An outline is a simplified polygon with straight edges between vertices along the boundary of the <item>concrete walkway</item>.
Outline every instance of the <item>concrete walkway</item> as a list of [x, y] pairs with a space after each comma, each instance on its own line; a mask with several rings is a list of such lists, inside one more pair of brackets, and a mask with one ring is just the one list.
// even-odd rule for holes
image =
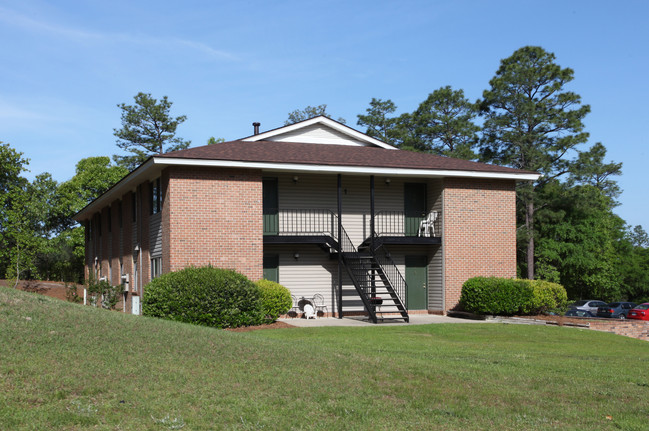
[[400, 320], [381, 322], [374, 324], [360, 316], [349, 317], [345, 317], [341, 319], [335, 318], [319, 318], [315, 319], [295, 318], [282, 318], [278, 320], [297, 327], [314, 327], [337, 326], [392, 326], [415, 325], [419, 325], [439, 323], [483, 323], [488, 322], [483, 320], [474, 320], [427, 314], [412, 314], [410, 317], [410, 322], [406, 323]]

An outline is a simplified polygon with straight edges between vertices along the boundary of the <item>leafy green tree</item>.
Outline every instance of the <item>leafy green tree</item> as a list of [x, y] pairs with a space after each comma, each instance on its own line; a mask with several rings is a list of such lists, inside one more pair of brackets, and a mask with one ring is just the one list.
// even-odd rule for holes
[[120, 166], [132, 171], [152, 155], [183, 149], [189, 147], [190, 141], [185, 141], [175, 136], [177, 127], [185, 121], [187, 117], [183, 115], [174, 118], [169, 115], [172, 104], [165, 95], [159, 102], [148, 93], [139, 92], [134, 98], [134, 105], [121, 104], [117, 105], [121, 110], [122, 129], [114, 129], [114, 134], [117, 138], [118, 147], [132, 154], [126, 156], [114, 155], [113, 160]]
[[570, 186], [566, 183], [554, 181], [542, 189], [540, 198], [546, 202], [546, 206], [539, 209], [537, 215], [537, 231], [538, 241], [536, 253], [538, 260], [537, 277], [560, 282], [566, 289], [570, 298], [577, 299], [597, 298], [609, 301], [619, 300], [624, 289], [617, 272], [618, 254], [616, 250], [619, 233], [624, 222], [612, 212], [611, 200], [599, 189], [591, 185]]
[[494, 78], [490, 82], [491, 89], [484, 91], [481, 107], [485, 117], [481, 147], [482, 157], [487, 161], [541, 173], [542, 177], [535, 184], [525, 183], [520, 185], [518, 191], [519, 204], [522, 210], [522, 232], [525, 243], [527, 277], [533, 280], [535, 273], [535, 243], [534, 228], [535, 212], [540, 204], [536, 196], [543, 185], [569, 172], [571, 165], [570, 157], [574, 155], [577, 146], [587, 141], [588, 135], [584, 130], [583, 119], [591, 109], [588, 105], [582, 105], [580, 96], [565, 89], [566, 84], [573, 80], [574, 71], [555, 64], [555, 56], [540, 47], [526, 46], [514, 52], [512, 56], [502, 60]]
[[464, 159], [476, 159], [474, 148], [478, 142], [478, 133], [481, 129], [473, 122], [478, 114], [477, 106], [464, 97], [464, 90], [453, 90], [449, 85], [438, 89], [431, 93], [425, 101], [421, 103], [415, 112], [411, 115], [411, 120], [414, 124], [414, 131], [415, 141], [411, 145], [423, 151], [435, 154]]
[[75, 171], [75, 175], [69, 180], [59, 186], [58, 191], [61, 197], [62, 212], [67, 216], [67, 221], [61, 227], [68, 228], [75, 224], [71, 217], [91, 202], [102, 194], [128, 174], [128, 169], [117, 164], [112, 164], [109, 157], [103, 156], [82, 159], [76, 164]]
[[649, 237], [641, 226], [635, 226], [632, 230], [630, 226], [626, 226], [625, 229], [616, 244], [616, 253], [617, 259], [616, 266], [619, 280], [621, 281], [623, 296], [627, 299], [638, 303], [649, 302]]
[[8, 267], [5, 274], [7, 278], [14, 280], [14, 287], [22, 278], [39, 278], [38, 261], [40, 256], [45, 248], [52, 230], [56, 226], [58, 218], [56, 200], [56, 183], [48, 172], [38, 175], [31, 184], [26, 179], [8, 193], [12, 203], [6, 209], [6, 231]]
[[207, 145], [212, 145], [225, 142], [225, 140], [224, 138], [220, 138], [210, 137], [207, 142]]
[[588, 184], [597, 188], [610, 198], [612, 203], [616, 203], [615, 200], [620, 195], [621, 191], [617, 183], [612, 177], [621, 175], [622, 163], [605, 163], [606, 149], [602, 143], [597, 143], [587, 151], [581, 152], [578, 155], [577, 160], [572, 164], [569, 181], [572, 184]]
[[[317, 106], [308, 106], [303, 109], [299, 110], [295, 110], [288, 114], [288, 118], [285, 122], [285, 125], [289, 125], [312, 118], [318, 116], [324, 116], [328, 118], [332, 118], [330, 114], [326, 112], [327, 104], [322, 104]], [[345, 120], [339, 117], [336, 121], [345, 124]]]
[[22, 228], [16, 224], [21, 221], [21, 214], [18, 210], [24, 198], [24, 190], [28, 184], [27, 180], [21, 176], [29, 162], [28, 159], [24, 158], [22, 153], [16, 150], [9, 145], [0, 141], [0, 275], [5, 275], [12, 259], [12, 253], [15, 253], [15, 238]]
[[390, 99], [384, 100], [373, 98], [370, 102], [370, 107], [366, 109], [366, 115], [357, 115], [358, 119], [357, 125], [366, 127], [365, 133], [370, 136], [392, 145], [398, 145], [397, 122], [397, 118], [388, 116], [395, 112], [397, 107]]

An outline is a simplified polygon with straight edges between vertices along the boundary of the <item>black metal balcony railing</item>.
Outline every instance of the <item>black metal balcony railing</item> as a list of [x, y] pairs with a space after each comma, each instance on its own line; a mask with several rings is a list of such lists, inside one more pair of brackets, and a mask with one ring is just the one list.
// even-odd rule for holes
[[433, 211], [427, 214], [423, 214], [409, 215], [402, 211], [379, 211], [375, 217], [375, 231], [378, 236], [419, 236], [423, 220], [430, 224], [428, 230], [422, 229], [421, 236], [441, 237], [441, 212], [437, 211]]
[[[337, 216], [331, 211], [327, 209], [283, 209], [265, 211], [263, 221], [264, 235], [302, 236], [307, 235], [320, 235], [338, 238], [337, 229]], [[427, 220], [431, 225], [428, 230], [422, 230], [421, 236], [441, 237], [441, 213], [438, 211], [429, 214], [407, 215], [402, 211], [379, 211], [375, 217], [375, 231], [377, 236], [418, 236], [420, 232], [421, 222]]]

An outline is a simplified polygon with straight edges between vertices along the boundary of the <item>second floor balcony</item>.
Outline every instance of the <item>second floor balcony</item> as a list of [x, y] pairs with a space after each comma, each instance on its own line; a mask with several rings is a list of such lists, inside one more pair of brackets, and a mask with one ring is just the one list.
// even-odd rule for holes
[[[403, 211], [379, 211], [372, 217], [371, 213], [363, 214], [343, 215], [341, 225], [359, 245], [370, 242], [373, 232], [374, 239], [384, 243], [401, 244], [441, 244], [441, 211], [431, 211], [427, 213], [407, 213]], [[336, 242], [338, 238], [338, 216], [329, 209], [270, 209], [266, 208], [263, 215], [263, 230], [266, 242], [316, 242], [318, 238], [330, 238]]]

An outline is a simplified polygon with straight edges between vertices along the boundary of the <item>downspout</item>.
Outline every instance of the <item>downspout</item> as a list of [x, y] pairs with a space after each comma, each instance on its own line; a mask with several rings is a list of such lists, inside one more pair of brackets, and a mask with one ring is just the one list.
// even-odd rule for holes
[[343, 316], [342, 303], [342, 294], [343, 290], [342, 285], [342, 193], [341, 195], [342, 179], [340, 172], [337, 177], [337, 194], [338, 216], [338, 316], [340, 320]]

